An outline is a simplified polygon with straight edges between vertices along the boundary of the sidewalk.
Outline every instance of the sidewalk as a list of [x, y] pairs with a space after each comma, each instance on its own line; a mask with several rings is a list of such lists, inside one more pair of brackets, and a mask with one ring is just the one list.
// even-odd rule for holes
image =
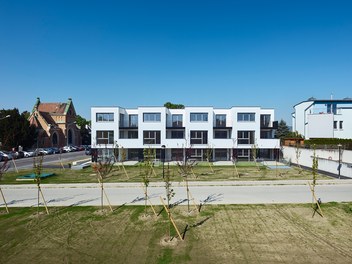
[[[265, 186], [306, 185], [313, 180], [273, 180], [271, 181], [189, 181], [188, 184], [190, 187], [199, 186]], [[95, 188], [100, 187], [99, 183], [71, 183], [67, 184], [40, 184], [44, 188]], [[125, 182], [121, 183], [104, 183], [105, 188], [140, 188], [144, 184], [141, 182]], [[352, 179], [350, 180], [328, 179], [330, 180], [317, 180], [316, 185], [339, 185], [352, 184]], [[0, 185], [2, 189], [33, 189], [38, 188], [34, 182], [33, 184], [24, 184], [4, 185]], [[165, 187], [165, 182], [150, 182], [149, 187]], [[185, 186], [185, 181], [181, 182], [172, 182], [172, 186], [177, 187], [181, 187]]]

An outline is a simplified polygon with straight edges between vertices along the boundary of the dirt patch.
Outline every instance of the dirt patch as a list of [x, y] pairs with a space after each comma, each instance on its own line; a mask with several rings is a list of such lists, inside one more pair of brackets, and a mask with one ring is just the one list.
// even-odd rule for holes
[[176, 247], [178, 245], [179, 239], [174, 237], [171, 237], [171, 238], [168, 236], [163, 236], [160, 240], [160, 245], [164, 247]]

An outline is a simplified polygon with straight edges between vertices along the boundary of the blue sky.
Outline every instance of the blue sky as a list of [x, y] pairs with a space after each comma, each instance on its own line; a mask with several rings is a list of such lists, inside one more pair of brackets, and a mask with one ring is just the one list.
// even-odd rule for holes
[[313, 96], [320, 99], [330, 98], [332, 92], [334, 98], [352, 97], [352, 1], [299, 1], [269, 1], [234, 1], [179, 0], [147, 1], [8, 1], [0, 0], [0, 109], [17, 108], [30, 111], [39, 95], [43, 102], [66, 102], [67, 98], [72, 97], [78, 114], [90, 120], [90, 106], [121, 106], [126, 107], [149, 106], [160, 106], [168, 101], [189, 106], [213, 106], [218, 108], [236, 106], [262, 106], [276, 109], [276, 119], [282, 118], [290, 124], [293, 105]]

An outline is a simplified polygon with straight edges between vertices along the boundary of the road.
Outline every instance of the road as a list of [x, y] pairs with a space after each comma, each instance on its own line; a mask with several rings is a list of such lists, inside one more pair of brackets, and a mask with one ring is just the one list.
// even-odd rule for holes
[[[76, 152], [64, 153], [61, 154], [45, 155], [43, 161], [43, 167], [57, 166], [60, 167], [60, 159], [64, 164], [73, 161], [85, 159], [89, 158], [90, 156], [85, 155], [85, 151], [80, 151]], [[33, 168], [33, 157], [30, 157], [26, 158], [18, 159], [14, 160], [15, 164], [14, 165], [13, 161], [8, 161], [9, 167], [9, 171], [11, 171], [15, 170], [15, 165], [19, 169], [28, 169]], [[4, 162], [1, 162], [0, 164], [0, 165]]]
[[[259, 181], [257, 182], [248, 182], [242, 185], [238, 183], [233, 184], [228, 182], [190, 182], [190, 189], [191, 193], [194, 198], [196, 203], [211, 204], [266, 204], [289, 203], [310, 203], [313, 199], [307, 182], [303, 181], [267, 182]], [[42, 184], [42, 190], [49, 206], [99, 206], [101, 201], [100, 198], [101, 191], [98, 184]], [[107, 194], [112, 205], [116, 206], [124, 204], [129, 205], [140, 205], [144, 204], [144, 195], [141, 183], [110, 183], [104, 185]], [[352, 202], [352, 180], [321, 180], [316, 187], [316, 196], [324, 202]], [[37, 189], [35, 184], [28, 184], [24, 185], [3, 185], [1, 186], [9, 206], [14, 207], [25, 207], [36, 206], [37, 202]], [[159, 196], [165, 197], [165, 192], [164, 183], [152, 183], [148, 190], [150, 201], [154, 204], [161, 204]], [[182, 183], [173, 183], [172, 189], [174, 189], [175, 195], [172, 199], [173, 203], [181, 203], [186, 204], [187, 193]], [[1, 206], [5, 206], [1, 199]]]

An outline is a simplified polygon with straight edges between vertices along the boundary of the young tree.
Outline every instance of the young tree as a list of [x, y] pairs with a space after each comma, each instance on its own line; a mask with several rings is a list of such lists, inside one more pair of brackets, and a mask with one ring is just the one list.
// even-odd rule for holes
[[144, 169], [142, 174], [142, 178], [144, 186], [144, 190], [145, 198], [144, 197], [145, 203], [145, 217], [147, 214], [147, 208], [148, 192], [148, 188], [150, 180], [150, 178], [152, 175], [151, 165], [152, 161], [151, 159], [152, 153], [152, 149], [148, 148], [147, 150], [147, 148], [143, 150], [144, 157], [143, 164], [144, 165], [142, 165]]
[[301, 149], [299, 144], [299, 140], [296, 140], [295, 149], [295, 151], [296, 163], [299, 168], [299, 173], [302, 173], [302, 169], [299, 162], [299, 159], [301, 155], [302, 150]]
[[318, 213], [322, 218], [323, 216], [323, 214], [320, 205], [321, 202], [319, 197], [319, 199], [316, 198], [315, 191], [316, 181], [318, 169], [318, 159], [316, 155], [315, 144], [314, 146], [313, 152], [312, 167], [312, 185], [310, 186], [312, 194], [312, 201], [313, 213], [312, 217], [314, 217], [315, 213], [318, 212]]
[[179, 174], [185, 179], [187, 195], [187, 204], [188, 212], [190, 212], [190, 203], [189, 205], [190, 199], [190, 193], [189, 186], [188, 182], [189, 176], [193, 170], [192, 169], [195, 163], [194, 161], [190, 161], [190, 160], [186, 158], [185, 161], [181, 162], [177, 162], [178, 170]]
[[208, 146], [206, 150], [205, 157], [206, 155], [206, 159], [208, 163], [212, 173], [214, 173], [214, 170], [212, 166], [212, 162], [210, 161], [212, 161], [213, 149], [212, 150], [211, 146]]
[[258, 147], [258, 146], [256, 143], [252, 145], [251, 150], [252, 157], [258, 170], [259, 170], [259, 167], [257, 163]]
[[110, 209], [112, 213], [113, 210], [107, 195], [104, 189], [104, 180], [109, 177], [110, 174], [113, 170], [114, 163], [114, 159], [113, 157], [105, 158], [105, 160], [103, 161], [97, 161], [99, 162], [93, 164], [93, 168], [97, 173], [98, 182], [99, 182], [101, 189], [101, 209], [103, 213], [104, 203], [104, 194], [105, 196], [107, 201]]
[[39, 209], [40, 199], [40, 195], [42, 196], [43, 202], [47, 213], [49, 216], [49, 211], [47, 207], [46, 201], [45, 199], [40, 185], [41, 183], [42, 165], [44, 156], [42, 155], [38, 156], [33, 158], [33, 168], [35, 177], [35, 181], [37, 185], [37, 192], [38, 190], [37, 197], [37, 214], [39, 217]]

